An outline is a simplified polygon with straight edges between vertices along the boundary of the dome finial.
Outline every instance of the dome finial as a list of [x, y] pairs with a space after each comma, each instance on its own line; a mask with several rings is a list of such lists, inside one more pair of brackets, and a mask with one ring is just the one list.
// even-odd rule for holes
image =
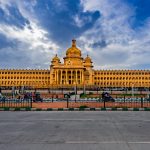
[[72, 47], [76, 47], [76, 40], [74, 38], [72, 41]]

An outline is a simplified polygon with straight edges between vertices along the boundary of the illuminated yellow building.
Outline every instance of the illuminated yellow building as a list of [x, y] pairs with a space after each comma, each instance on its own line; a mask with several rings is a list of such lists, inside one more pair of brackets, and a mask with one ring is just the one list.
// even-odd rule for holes
[[81, 50], [79, 50], [76, 46], [76, 40], [72, 40], [72, 44], [71, 48], [67, 49], [66, 54], [67, 55], [63, 58], [65, 63], [61, 63], [59, 58], [57, 55], [53, 58], [51, 62], [50, 69], [48, 70], [13, 70], [5, 70], [7, 69], [0, 70], [0, 86], [3, 87], [9, 87], [13, 86], [17, 87], [24, 86], [38, 88], [48, 88], [52, 86], [58, 86], [62, 87], [67, 86], [72, 86], [76, 85], [80, 86], [87, 85], [85, 86], [92, 85], [99, 87], [133, 87], [150, 87], [150, 70], [94, 70], [93, 67], [91, 58], [88, 56], [85, 58], [82, 57]]

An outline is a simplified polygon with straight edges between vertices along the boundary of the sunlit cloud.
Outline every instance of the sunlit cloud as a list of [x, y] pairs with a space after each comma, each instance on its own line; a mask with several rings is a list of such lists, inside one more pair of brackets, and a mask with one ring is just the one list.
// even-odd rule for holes
[[[14, 45], [9, 47], [6, 44], [6, 48], [0, 50], [4, 53], [0, 55], [3, 56], [6, 54], [6, 58], [7, 57], [11, 59], [8, 61], [16, 62], [12, 59], [15, 59], [19, 57], [22, 59], [21, 54], [28, 58], [25, 59], [20, 60], [22, 63], [22, 68], [26, 67], [30, 68], [36, 67], [40, 68], [44, 67], [48, 68], [50, 66], [46, 66], [44, 65], [50, 63], [50, 59], [52, 58], [54, 54], [56, 54], [59, 47], [56, 43], [49, 39], [49, 33], [41, 27], [39, 26], [38, 21], [34, 16], [28, 14], [31, 14], [24, 8], [28, 5], [24, 3], [25, 7], [19, 2], [21, 1], [14, 1], [16, 6], [18, 7], [19, 11], [24, 18], [28, 20], [28, 23], [23, 26], [23, 28], [21, 28], [17, 26], [5, 23], [0, 23], [0, 34], [4, 35], [8, 41], [15, 43]], [[8, 6], [11, 6], [12, 1], [7, 0], [3, 3], [1, 0], [2, 8], [11, 18], [11, 15], [9, 11]], [[22, 61], [26, 60], [27, 59], [29, 59], [31, 64]], [[5, 50], [10, 51], [7, 54], [2, 51], [7, 51]], [[34, 6], [36, 1], [32, 1], [33, 6]], [[11, 58], [8, 54], [10, 53], [11, 56]], [[2, 63], [1, 62], [1, 67], [3, 67]], [[18, 55], [20, 56], [16, 57], [14, 57]], [[11, 54], [12, 52], [14, 52], [12, 55]], [[5, 57], [2, 58], [5, 60]], [[38, 58], [40, 58], [40, 62], [39, 60]], [[17, 68], [18, 64], [16, 64]], [[9, 66], [12, 65], [11, 63]]]
[[[146, 69], [150, 67], [149, 59], [150, 55], [150, 16], [140, 20], [137, 16], [137, 7], [124, 0], [99, 0], [78, 0], [69, 2], [68, 0], [46, 1], [34, 0], [30, 1], [24, 0], [0, 0], [0, 43], [1, 41], [0, 50], [0, 68], [11, 68], [11, 66], [18, 68], [48, 68], [52, 57], [57, 53], [61, 60], [64, 57], [66, 49], [71, 46], [71, 39], [76, 37], [78, 46], [82, 50], [83, 58], [89, 53], [94, 63], [95, 69]], [[137, 20], [143, 24], [138, 25]]]
[[[101, 16], [92, 29], [86, 31], [79, 39], [86, 46], [83, 46], [91, 55], [95, 60], [94, 60], [96, 64], [97, 68], [114, 68], [118, 69], [123, 68], [138, 68], [138, 64], [147, 64], [150, 54], [150, 37], [149, 35], [150, 31], [149, 24], [149, 20], [146, 21], [144, 26], [136, 29], [132, 29], [132, 21], [134, 20], [135, 10], [119, 0], [114, 0], [111, 4], [109, 0], [82, 0], [82, 4], [84, 8], [84, 11], [89, 11], [100, 10]], [[91, 45], [95, 45], [93, 44], [98, 45], [93, 48]]]

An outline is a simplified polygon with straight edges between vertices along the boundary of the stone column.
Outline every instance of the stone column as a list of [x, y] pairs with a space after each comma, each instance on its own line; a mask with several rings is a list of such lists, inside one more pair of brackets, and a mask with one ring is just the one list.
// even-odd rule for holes
[[58, 83], [58, 69], [56, 72], [56, 86]]
[[82, 76], [82, 69], [81, 72], [81, 85], [83, 81]]
[[76, 85], [77, 83], [77, 70], [74, 72], [76, 72], [75, 77], [76, 75], [75, 79]]
[[57, 73], [55, 69], [55, 84], [57, 81]]
[[60, 71], [58, 69], [57, 75], [57, 79], [58, 81], [57, 83], [59, 86], [60, 82], [60, 77], [59, 79], [60, 74], [59, 73]]
[[72, 81], [72, 69], [71, 72], [71, 84], [73, 84]]
[[56, 72], [56, 84], [58, 84], [58, 69]]
[[80, 85], [82, 82], [82, 73], [80, 69]]
[[82, 83], [84, 83], [84, 71], [82, 69]]
[[66, 84], [68, 84], [68, 70], [66, 70]]
[[62, 70], [60, 70], [60, 84], [62, 84]]

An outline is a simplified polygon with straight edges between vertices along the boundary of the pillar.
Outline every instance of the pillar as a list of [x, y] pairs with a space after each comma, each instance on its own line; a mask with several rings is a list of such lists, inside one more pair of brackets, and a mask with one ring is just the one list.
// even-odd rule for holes
[[66, 84], [68, 84], [68, 70], [66, 70]]
[[62, 84], [62, 70], [60, 70], [60, 84]]
[[77, 70], [74, 72], [76, 72], [75, 77], [76, 75], [75, 79], [76, 85], [77, 83]]
[[82, 75], [81, 74], [82, 74], [80, 69], [80, 84], [82, 83]]
[[73, 84], [72, 79], [72, 69], [71, 72], [71, 84]]
[[82, 83], [84, 83], [84, 71], [82, 69]]
[[54, 85], [56, 81], [56, 71], [54, 71], [54, 76], [55, 74], [54, 79]]

